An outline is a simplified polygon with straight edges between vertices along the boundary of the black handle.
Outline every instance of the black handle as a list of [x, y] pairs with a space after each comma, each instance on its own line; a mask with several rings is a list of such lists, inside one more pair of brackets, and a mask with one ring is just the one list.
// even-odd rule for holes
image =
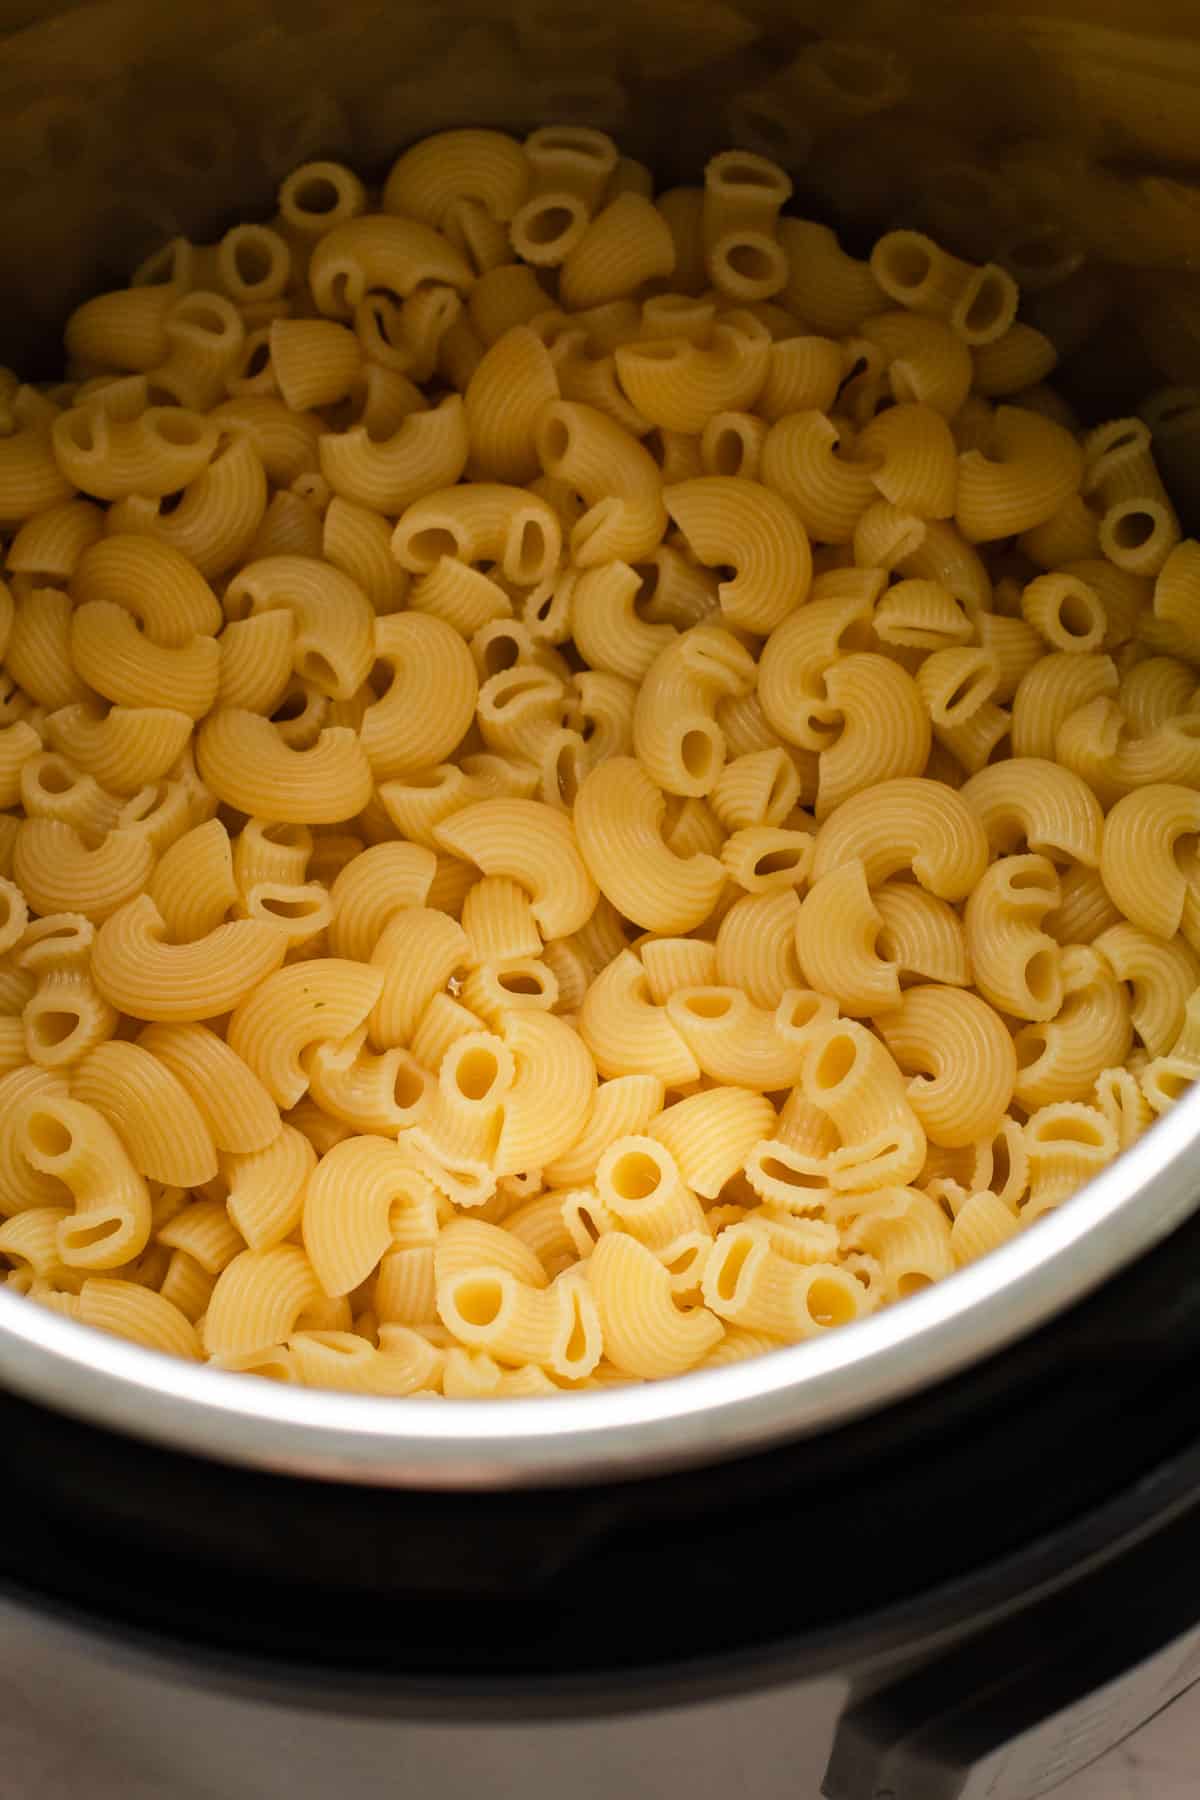
[[841, 1719], [822, 1790], [828, 1800], [1036, 1800], [1114, 1747], [1200, 1680], [1200, 1504], [1114, 1561], [905, 1678], [854, 1702]]

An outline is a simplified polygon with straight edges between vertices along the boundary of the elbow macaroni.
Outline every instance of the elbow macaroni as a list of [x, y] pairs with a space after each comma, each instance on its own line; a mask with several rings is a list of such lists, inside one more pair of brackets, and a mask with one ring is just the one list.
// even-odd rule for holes
[[[782, 215], [792, 183], [769, 158], [739, 149], [712, 158], [701, 185], [665, 193], [600, 130], [551, 126], [530, 134], [450, 129], [407, 149], [374, 194], [340, 163], [310, 163], [282, 182], [275, 225], [236, 227], [211, 247], [176, 239], [121, 291], [85, 302], [66, 327], [72, 381], [45, 393], [0, 374], [0, 766], [0, 1280], [66, 1315], [163, 1353], [364, 1396], [516, 1397], [674, 1375], [817, 1337], [953, 1272], [1064, 1201], [1200, 1075], [1200, 629], [1200, 546], [1183, 538], [1141, 418], [1080, 429], [1046, 381], [1058, 355], [997, 263], [964, 263], [918, 232], [892, 231], [860, 262], [825, 227]], [[823, 121], [873, 106], [812, 54], [786, 74]]]

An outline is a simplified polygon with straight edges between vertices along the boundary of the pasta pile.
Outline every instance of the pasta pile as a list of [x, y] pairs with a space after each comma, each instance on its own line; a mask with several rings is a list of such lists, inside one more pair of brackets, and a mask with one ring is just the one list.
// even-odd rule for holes
[[527, 138], [454, 130], [406, 150], [376, 193], [341, 165], [312, 163], [285, 180], [272, 224], [237, 226], [211, 247], [178, 240], [68, 322], [66, 381], [45, 390], [0, 375], [0, 657], [0, 1253], [10, 1287], [76, 1320], [227, 1370], [377, 1395], [526, 1396], [681, 1374], [820, 1335], [945, 1277], [1056, 1207], [1143, 1131], [1200, 1070], [1200, 544], [1184, 540], [1138, 419], [1083, 432], [1052, 388], [1053, 344], [1019, 318], [1013, 278], [895, 230], [859, 262], [825, 228], [784, 214], [792, 184], [771, 161], [735, 150], [655, 200], [649, 173], [596, 130], [548, 127]]

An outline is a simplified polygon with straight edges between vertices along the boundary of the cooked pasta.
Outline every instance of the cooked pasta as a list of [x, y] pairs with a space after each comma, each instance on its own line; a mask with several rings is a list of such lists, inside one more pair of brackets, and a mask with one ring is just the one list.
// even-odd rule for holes
[[[1186, 537], [1154, 460], [1160, 447], [1182, 492], [1189, 389], [1087, 431], [1046, 378], [1079, 347], [1081, 299], [1004, 228], [992, 262], [983, 220], [967, 221], [968, 263], [917, 230], [891, 230], [859, 261], [823, 226], [794, 216], [791, 176], [752, 147], [715, 154], [697, 184], [665, 191], [600, 128], [548, 125], [526, 136], [464, 126], [413, 144], [373, 190], [340, 162], [310, 162], [283, 179], [272, 224], [236, 226], [208, 246], [177, 238], [67, 323], [68, 380], [44, 391], [0, 370], [0, 1281], [69, 1318], [220, 1369], [364, 1396], [517, 1399], [680, 1375], [815, 1339], [954, 1273], [1065, 1202], [1200, 1078], [1200, 545]], [[847, 153], [843, 127], [901, 96], [905, 72], [892, 54], [843, 44], [831, 61], [817, 45], [733, 108], [752, 134]], [[577, 57], [609, 29], [581, 15], [559, 27]], [[935, 172], [922, 221], [964, 211]], [[871, 213], [877, 176], [855, 163], [849, 181]], [[1015, 269], [1044, 293], [1018, 319]]]

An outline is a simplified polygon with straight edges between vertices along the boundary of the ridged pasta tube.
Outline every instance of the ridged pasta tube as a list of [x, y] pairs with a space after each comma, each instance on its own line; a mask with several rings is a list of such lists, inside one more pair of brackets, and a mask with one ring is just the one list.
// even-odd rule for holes
[[601, 764], [586, 777], [577, 797], [573, 820], [580, 850], [602, 891], [620, 911], [647, 930], [673, 933], [690, 931], [709, 915], [725, 883], [725, 872], [718, 860], [701, 852], [685, 858], [675, 854], [663, 840], [662, 831], [666, 802], [640, 763], [629, 757], [618, 757]]
[[728, 624], [765, 636], [808, 597], [812, 565], [807, 532], [789, 505], [768, 488], [736, 476], [713, 475], [671, 486], [662, 493], [667, 509], [700, 560], [712, 566], [731, 566], [735, 577], [720, 584], [717, 595]]

